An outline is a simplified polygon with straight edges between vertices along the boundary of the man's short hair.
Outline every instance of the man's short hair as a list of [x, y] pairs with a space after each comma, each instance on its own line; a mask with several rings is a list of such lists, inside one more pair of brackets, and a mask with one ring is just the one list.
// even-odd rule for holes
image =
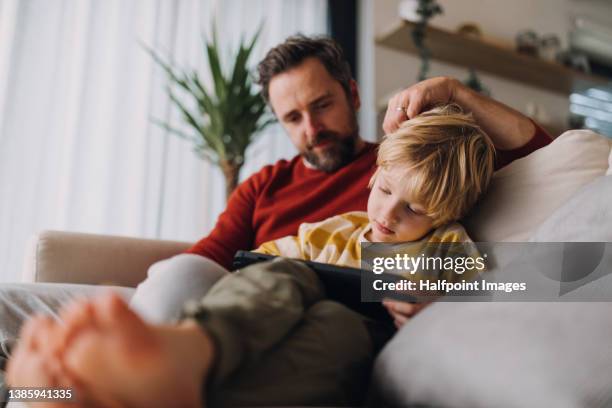
[[350, 96], [350, 82], [352, 78], [350, 67], [339, 44], [334, 40], [326, 36], [309, 37], [302, 35], [296, 35], [288, 38], [283, 42], [270, 50], [258, 65], [258, 82], [262, 87], [262, 94], [265, 100], [269, 103], [269, 84], [274, 77], [297, 66], [309, 58], [316, 58], [321, 62], [332, 77], [339, 82], [348, 97]]
[[433, 219], [435, 227], [458, 220], [467, 214], [487, 188], [494, 170], [494, 159], [495, 151], [491, 140], [476, 123], [471, 114], [464, 113], [458, 105], [447, 105], [432, 109], [402, 123], [398, 130], [385, 136], [379, 147], [377, 161], [378, 169], [370, 182], [371, 186], [381, 168], [393, 172], [393, 177], [406, 177], [405, 189], [414, 201], [425, 207], [425, 213]]

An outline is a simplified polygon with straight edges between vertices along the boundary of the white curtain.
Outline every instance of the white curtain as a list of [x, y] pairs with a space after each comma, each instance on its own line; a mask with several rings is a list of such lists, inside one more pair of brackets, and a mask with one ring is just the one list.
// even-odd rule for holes
[[[223, 178], [218, 170], [195, 156], [189, 143], [167, 133], [151, 122], [152, 118], [170, 121], [180, 126], [180, 116], [170, 103], [165, 88], [168, 80], [144, 50], [143, 44], [158, 51], [183, 67], [197, 69], [207, 76], [201, 33], [210, 35], [212, 17], [216, 17], [219, 39], [227, 53], [236, 46], [241, 35], [251, 37], [261, 22], [265, 24], [251, 63], [255, 64], [269, 48], [293, 33], [318, 34], [326, 33], [327, 21], [326, 0], [15, 0], [0, 0], [0, 281], [16, 281], [20, 279], [22, 261], [28, 237], [43, 229], [52, 229], [194, 241], [207, 233], [225, 204]], [[293, 156], [296, 152], [285, 134], [275, 124], [249, 149], [242, 179], [265, 164]]]

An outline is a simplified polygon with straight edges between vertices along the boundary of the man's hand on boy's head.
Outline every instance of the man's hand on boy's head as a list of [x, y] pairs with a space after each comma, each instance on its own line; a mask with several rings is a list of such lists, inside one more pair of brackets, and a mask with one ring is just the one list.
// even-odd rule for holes
[[395, 326], [399, 329], [410, 319], [424, 308], [432, 302], [420, 303], [412, 303], [400, 301], [395, 300], [385, 299], [382, 303], [394, 320]]
[[393, 96], [389, 101], [383, 124], [383, 129], [386, 134], [393, 132], [398, 129], [399, 125], [407, 119], [414, 117], [423, 111], [439, 104], [449, 103], [454, 101], [457, 87], [462, 85], [459, 81], [453, 78], [445, 77], [437, 77], [422, 81], [409, 87]]

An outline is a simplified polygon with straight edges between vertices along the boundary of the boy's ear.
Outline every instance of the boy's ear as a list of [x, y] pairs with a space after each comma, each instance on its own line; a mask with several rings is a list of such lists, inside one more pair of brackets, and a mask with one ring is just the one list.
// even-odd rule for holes
[[351, 98], [351, 102], [356, 112], [360, 109], [361, 103], [359, 91], [358, 86], [355, 80], [351, 79], [349, 83], [350, 89]]

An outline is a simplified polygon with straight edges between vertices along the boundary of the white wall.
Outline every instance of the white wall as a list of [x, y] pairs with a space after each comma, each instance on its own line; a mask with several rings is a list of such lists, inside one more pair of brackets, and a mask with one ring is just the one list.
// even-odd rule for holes
[[[516, 0], [512, 1], [492, 0], [439, 0], [445, 13], [431, 20], [432, 25], [454, 31], [463, 22], [473, 22], [478, 24], [485, 35], [512, 43], [517, 32], [530, 28], [539, 34], [555, 33], [561, 38], [563, 47], [567, 46], [567, 34], [571, 26], [572, 16], [585, 16], [604, 23], [612, 24], [612, 2], [601, 0]], [[535, 104], [540, 112], [537, 119], [553, 132], [559, 132], [566, 127], [569, 104], [568, 98], [562, 95], [537, 89], [512, 81], [500, 79], [491, 75], [479, 73], [480, 78], [491, 91], [493, 97], [525, 113], [528, 113], [528, 104]], [[421, 61], [415, 56], [397, 52], [377, 45], [374, 52], [375, 76], [375, 96], [378, 101], [398, 88], [407, 86], [415, 82]], [[397, 13], [399, 0], [372, 0], [374, 12], [371, 17], [376, 35], [386, 31], [398, 21]], [[467, 78], [467, 70], [432, 60], [429, 76], [448, 75], [463, 79]]]

